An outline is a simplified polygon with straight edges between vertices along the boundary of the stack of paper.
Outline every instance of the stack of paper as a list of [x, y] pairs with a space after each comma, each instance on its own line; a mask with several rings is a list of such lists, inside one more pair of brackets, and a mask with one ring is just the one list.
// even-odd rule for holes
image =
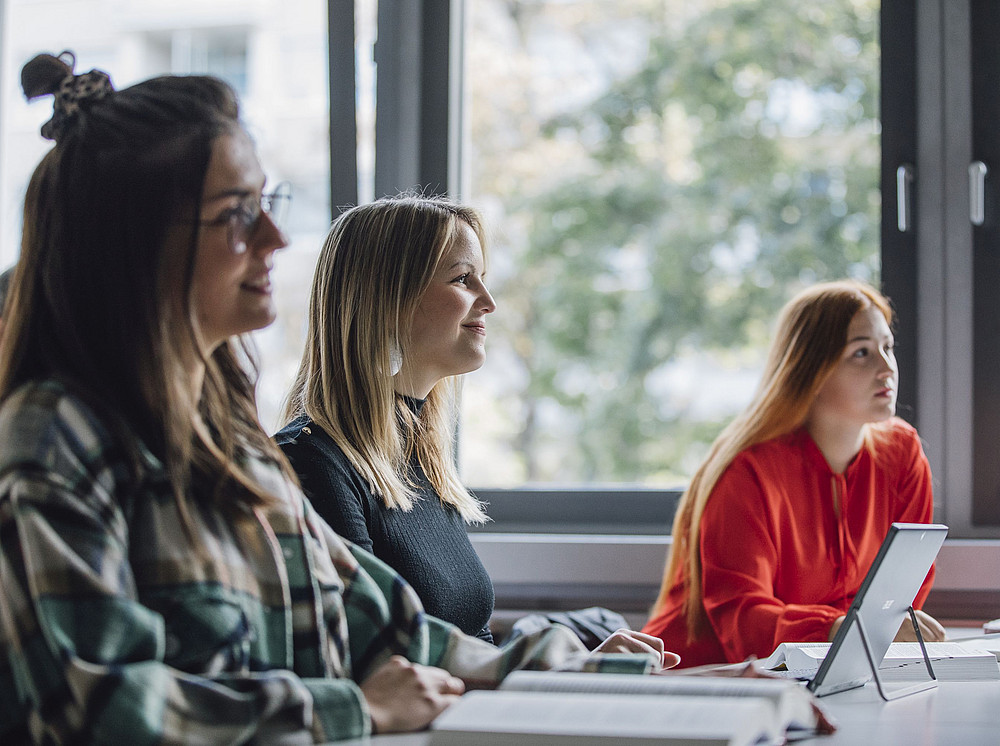
[[[1000, 664], [994, 651], [978, 647], [968, 640], [957, 642], [939, 642], [925, 643], [936, 679], [943, 681], [975, 681], [1000, 679]], [[795, 678], [812, 679], [831, 646], [827, 643], [781, 643], [768, 659], [760, 661], [759, 666], [769, 670], [786, 670]], [[879, 669], [880, 677], [885, 681], [900, 681], [929, 678], [919, 644], [915, 643], [892, 643]], [[1000, 648], [995, 639], [993, 645]]]

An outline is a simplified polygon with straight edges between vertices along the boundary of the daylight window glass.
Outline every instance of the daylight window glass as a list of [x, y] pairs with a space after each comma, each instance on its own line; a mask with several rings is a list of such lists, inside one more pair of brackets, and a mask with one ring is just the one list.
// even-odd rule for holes
[[488, 361], [482, 370], [466, 378], [460, 451], [464, 478], [475, 487], [508, 487], [531, 483], [567, 484], [624, 483], [668, 487], [684, 484], [723, 425], [748, 402], [760, 371], [776, 312], [794, 292], [813, 282], [851, 276], [878, 284], [880, 264], [878, 0], [832, 0], [822, 3], [774, 0], [477, 0], [466, 3], [465, 100], [467, 119], [464, 198], [485, 210], [495, 233], [488, 279], [499, 308], [489, 323]]

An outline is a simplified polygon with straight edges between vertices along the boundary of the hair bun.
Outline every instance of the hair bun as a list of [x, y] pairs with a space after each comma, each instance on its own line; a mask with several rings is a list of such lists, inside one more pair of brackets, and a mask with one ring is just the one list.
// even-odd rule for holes
[[75, 55], [69, 51], [64, 51], [57, 56], [45, 53], [37, 55], [25, 64], [21, 71], [21, 86], [25, 96], [29, 101], [42, 96], [54, 94], [67, 77], [73, 75], [73, 68], [75, 64]]
[[96, 69], [80, 75], [74, 75], [75, 55], [69, 51], [64, 51], [57, 57], [50, 54], [39, 54], [23, 67], [21, 76], [22, 88], [28, 100], [47, 95], [54, 95], [52, 118], [41, 127], [41, 135], [47, 139], [58, 140], [71, 122], [75, 121], [81, 109], [103, 99], [114, 90], [108, 75]]

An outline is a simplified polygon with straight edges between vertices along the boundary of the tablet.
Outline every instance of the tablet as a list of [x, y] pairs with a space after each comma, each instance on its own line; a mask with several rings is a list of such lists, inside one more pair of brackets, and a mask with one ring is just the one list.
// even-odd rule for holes
[[[911, 605], [935, 559], [948, 531], [946, 526], [938, 524], [893, 523], [822, 663], [808, 686], [818, 697], [862, 686], [874, 677], [883, 698], [889, 699], [878, 677], [877, 670], [900, 627], [910, 614]], [[900, 692], [896, 696], [928, 688], [936, 684], [928, 661], [929, 680]]]

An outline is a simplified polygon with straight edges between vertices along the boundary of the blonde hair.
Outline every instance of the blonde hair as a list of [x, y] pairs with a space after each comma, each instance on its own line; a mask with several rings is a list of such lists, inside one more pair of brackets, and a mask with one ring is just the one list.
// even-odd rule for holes
[[486, 521], [483, 505], [460, 483], [454, 453], [459, 383], [455, 376], [443, 379], [433, 386], [418, 417], [395, 391], [390, 367], [394, 349], [405, 352], [410, 321], [442, 258], [464, 222], [475, 232], [485, 253], [486, 242], [482, 218], [477, 211], [442, 198], [404, 194], [349, 209], [335, 221], [322, 248], [312, 286], [305, 351], [283, 411], [287, 422], [305, 414], [325, 430], [388, 508], [411, 509], [415, 487], [406, 476], [414, 454], [443, 503], [453, 506], [468, 523]]
[[[672, 529], [673, 541], [654, 613], [663, 607], [672, 586], [683, 579], [686, 586], [685, 613], [689, 638], [695, 638], [707, 622], [702, 604], [701, 573], [699, 549], [701, 518], [717, 482], [736, 456], [749, 447], [793, 431], [804, 424], [814, 398], [836, 366], [846, 346], [849, 323], [859, 311], [874, 305], [891, 325], [892, 311], [888, 300], [873, 288], [861, 282], [846, 280], [820, 284], [807, 288], [788, 302], [781, 312], [761, 381], [749, 406], [727, 426], [714, 442], [706, 459], [697, 470], [679, 503]], [[865, 445], [871, 449], [876, 426], [865, 427]]]

